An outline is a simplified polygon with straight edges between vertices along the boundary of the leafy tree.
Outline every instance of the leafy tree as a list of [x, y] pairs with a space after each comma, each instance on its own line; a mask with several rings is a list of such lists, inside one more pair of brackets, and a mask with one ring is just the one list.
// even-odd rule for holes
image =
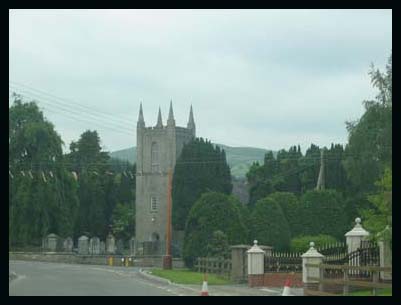
[[309, 191], [302, 195], [300, 200], [299, 219], [299, 228], [303, 228], [301, 232], [297, 232], [298, 235], [313, 235], [324, 234], [333, 236], [339, 239], [343, 238], [344, 234], [349, 226], [347, 215], [345, 213], [345, 207], [343, 197], [341, 193], [334, 190], [312, 190], [314, 191]]
[[326, 150], [324, 155], [325, 163], [325, 184], [326, 188], [330, 189], [334, 189], [339, 191], [344, 192], [348, 183], [345, 170], [342, 163], [344, 159], [344, 147], [340, 144], [333, 144], [332, 142], [330, 149]]
[[173, 179], [172, 197], [173, 201], [173, 207], [172, 216], [173, 226], [175, 230], [184, 230], [186, 219], [191, 208], [202, 193], [209, 191], [221, 192], [226, 194], [230, 194], [232, 189], [230, 170], [226, 160], [226, 156], [224, 150], [220, 150], [218, 146], [214, 147], [210, 141], [206, 141], [201, 138], [196, 138], [185, 145], [176, 163]]
[[263, 198], [264, 198], [270, 194], [274, 191], [271, 180], [263, 180], [259, 181], [255, 181], [251, 186], [249, 190], [249, 205], [254, 206], [257, 201]]
[[110, 158], [108, 153], [101, 150], [100, 138], [96, 130], [92, 131], [88, 130], [81, 134], [80, 139], [76, 142], [73, 141], [70, 145], [70, 154], [67, 155], [71, 165], [70, 169], [79, 173], [83, 172], [92, 171], [96, 171], [99, 175], [105, 173], [108, 168], [108, 162]]
[[112, 218], [112, 228], [113, 234], [119, 239], [129, 240], [134, 234], [135, 230], [135, 214], [133, 209], [130, 205], [118, 203], [113, 211]]
[[253, 239], [256, 239], [261, 244], [272, 246], [277, 249], [284, 249], [288, 248], [290, 241], [290, 229], [281, 207], [274, 199], [267, 197], [258, 201], [255, 206], [251, 215], [252, 223], [251, 227]]
[[[15, 95], [13, 103], [9, 110], [9, 170], [15, 174], [9, 181], [9, 188], [11, 192], [9, 196], [9, 209], [10, 245], [40, 245], [41, 239], [50, 232], [65, 236], [72, 234], [76, 214], [79, 204], [77, 196], [77, 187], [76, 183], [66, 170], [62, 150], [62, 140], [55, 130], [53, 124], [46, 120], [35, 102], [24, 103], [20, 96]], [[48, 176], [51, 171], [52, 176]]]
[[267, 179], [271, 179], [276, 175], [279, 173], [279, 166], [278, 162], [275, 158], [272, 151], [270, 151], [266, 153], [264, 159], [264, 167], [265, 173], [264, 177]]
[[344, 164], [348, 177], [351, 183], [350, 193], [366, 193], [374, 191], [374, 183], [380, 176], [383, 173], [385, 165], [391, 167], [392, 151], [392, 113], [391, 108], [376, 103], [372, 104], [366, 104], [366, 111], [358, 123], [348, 123], [349, 138], [349, 142], [346, 148]]
[[79, 190], [78, 190], [80, 205], [79, 214], [75, 228], [75, 236], [76, 238], [85, 233], [103, 238], [106, 236], [111, 225], [111, 218], [112, 212], [118, 200], [117, 198], [115, 180], [113, 176], [109, 174], [109, 157], [108, 153], [101, 151], [100, 138], [97, 132], [88, 130], [82, 134], [77, 142], [72, 142], [70, 146], [70, 152], [67, 156], [70, 165], [70, 169], [78, 173], [79, 179]]
[[[320, 168], [321, 149], [316, 144], [311, 144], [311, 146], [307, 149], [304, 157], [299, 162], [300, 166], [304, 169], [300, 174], [302, 193], [306, 192], [307, 190], [311, 190], [315, 188], [317, 183], [317, 180]], [[327, 173], [330, 174], [330, 172]]]
[[279, 204], [283, 212], [284, 216], [288, 223], [290, 230], [291, 236], [295, 236], [303, 230], [299, 225], [299, 216], [300, 204], [298, 199], [293, 193], [285, 192], [275, 192], [266, 197], [273, 200]]
[[223, 231], [227, 236], [228, 243], [232, 245], [246, 242], [247, 234], [246, 226], [240, 213], [240, 208], [241, 203], [234, 197], [221, 193], [213, 192], [209, 192], [201, 195], [191, 209], [188, 216], [185, 229], [183, 256], [185, 263], [188, 267], [192, 267], [197, 257], [204, 257], [208, 255], [207, 246], [212, 237], [214, 232], [218, 230]]
[[[11, 174], [9, 181], [9, 246], [15, 246], [40, 245], [43, 237], [50, 233], [55, 233], [63, 237], [72, 236], [76, 238], [82, 233], [104, 237], [113, 224], [116, 231], [120, 235], [133, 234], [132, 224], [119, 231], [120, 225], [132, 215], [135, 199], [135, 165], [131, 165], [124, 162], [110, 161], [108, 153], [101, 150], [100, 137], [96, 131], [87, 131], [83, 133], [78, 141], [70, 143], [70, 153], [63, 155], [62, 150], [63, 142], [55, 130], [53, 124], [44, 117], [35, 102], [25, 103], [18, 95], [14, 95], [14, 102], [9, 111], [9, 166]], [[75, 171], [78, 175], [78, 180], [74, 179], [70, 171]], [[117, 201], [129, 208], [116, 207]], [[112, 216], [114, 210], [114, 224]]]
[[[118, 186], [117, 192], [118, 196], [118, 200], [123, 203], [130, 204], [133, 208], [135, 202], [136, 194], [135, 190], [136, 184], [136, 175], [135, 177], [136, 169], [136, 164], [132, 165], [127, 163], [127, 166], [123, 172], [116, 175], [116, 182]], [[132, 173], [132, 177], [131, 174], [129, 174]]]
[[337, 239], [332, 236], [323, 234], [318, 234], [320, 235], [308, 235], [298, 236], [291, 239], [290, 246], [290, 250], [296, 252], [305, 252], [309, 249], [309, 245], [310, 241], [315, 243], [315, 247], [321, 247], [327, 245], [333, 244], [337, 242]]
[[230, 254], [230, 250], [227, 236], [224, 232], [220, 230], [215, 230], [217, 231], [214, 231], [210, 240], [208, 244], [207, 245], [207, 256], [213, 257], [228, 258]]
[[391, 54], [384, 74], [373, 67], [370, 72], [372, 83], [379, 91], [375, 101], [364, 101], [365, 112], [359, 120], [354, 122], [347, 122], [347, 129], [349, 133], [349, 142], [345, 150], [346, 158], [344, 161], [344, 166], [351, 183], [349, 190], [350, 194], [361, 193], [369, 193], [374, 191], [374, 182], [377, 181], [384, 171], [384, 167], [392, 167], [392, 56]]
[[386, 72], [382, 73], [380, 70], [375, 68], [373, 64], [371, 65], [371, 69], [369, 73], [371, 77], [371, 81], [374, 87], [378, 88], [379, 92], [377, 96], [376, 95], [376, 100], [380, 103], [385, 106], [392, 106], [392, 54], [390, 54], [386, 68]]
[[280, 150], [277, 154], [277, 161], [279, 164], [279, 169], [280, 173], [273, 178], [275, 182], [275, 191], [298, 193], [302, 192], [301, 191], [301, 184], [299, 170], [299, 160], [302, 156], [301, 152], [297, 148], [296, 146], [291, 146], [288, 152], [284, 150]]
[[386, 168], [382, 177], [375, 184], [378, 190], [376, 194], [368, 196], [368, 200], [372, 203], [372, 207], [361, 211], [362, 216], [364, 219], [364, 225], [367, 230], [374, 236], [378, 233], [382, 231], [388, 225], [390, 228], [392, 225], [392, 168]]

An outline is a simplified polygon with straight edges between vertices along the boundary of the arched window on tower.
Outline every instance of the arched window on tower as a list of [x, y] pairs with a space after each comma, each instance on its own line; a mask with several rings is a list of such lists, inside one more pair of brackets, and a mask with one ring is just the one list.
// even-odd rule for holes
[[151, 168], [153, 173], [158, 172], [159, 172], [159, 149], [158, 144], [157, 142], [153, 142], [151, 148]]

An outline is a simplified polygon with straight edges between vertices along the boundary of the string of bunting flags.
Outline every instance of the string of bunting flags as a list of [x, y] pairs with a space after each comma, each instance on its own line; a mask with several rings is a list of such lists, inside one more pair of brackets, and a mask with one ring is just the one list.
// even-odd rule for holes
[[[37, 176], [41, 179], [46, 183], [48, 179], [52, 179], [56, 177], [55, 176], [52, 171], [37, 171]], [[19, 171], [20, 176], [24, 177], [28, 177], [32, 179], [34, 179], [34, 175], [32, 171], [32, 170], [23, 170]], [[121, 174], [128, 178], [134, 179], [134, 173], [130, 171], [123, 171]], [[71, 176], [77, 181], [78, 181], [79, 177], [78, 173], [74, 171], [70, 171]], [[17, 174], [17, 172], [13, 173], [10, 168], [9, 173], [9, 178], [14, 179]], [[109, 176], [113, 176], [119, 174], [110, 171], [106, 171], [105, 174]], [[96, 176], [100, 176], [100, 174], [96, 171], [89, 171], [90, 174], [92, 174]]]

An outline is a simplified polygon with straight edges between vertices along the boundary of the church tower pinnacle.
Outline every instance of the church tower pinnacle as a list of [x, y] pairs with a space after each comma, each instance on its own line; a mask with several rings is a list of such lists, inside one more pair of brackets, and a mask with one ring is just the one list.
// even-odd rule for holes
[[160, 128], [164, 127], [163, 126], [162, 120], [160, 107], [159, 106], [158, 116], [157, 123], [156, 127]]
[[168, 115], [167, 126], [175, 126], [174, 113], [173, 115], [172, 99], [170, 102], [169, 114]]
[[143, 113], [142, 107], [142, 103], [140, 103], [140, 109], [137, 123], [137, 127], [140, 128], [142, 127], [143, 128], [145, 127], [145, 123]]

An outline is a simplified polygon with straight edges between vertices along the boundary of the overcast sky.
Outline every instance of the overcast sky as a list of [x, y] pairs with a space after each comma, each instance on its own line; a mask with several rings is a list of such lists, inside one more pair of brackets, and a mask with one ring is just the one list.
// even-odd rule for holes
[[165, 124], [171, 98], [177, 126], [186, 126], [190, 107], [192, 103], [198, 135], [218, 143], [234, 146], [252, 146], [275, 150], [299, 144], [303, 151], [312, 143], [322, 146], [348, 141], [344, 121], [358, 119], [363, 112], [362, 100], [373, 99], [377, 92], [371, 88], [368, 72], [371, 62], [383, 70], [392, 49], [392, 10], [383, 10], [153, 10], [10, 10], [9, 76], [11, 89], [42, 101], [40, 105], [48, 119], [53, 122], [67, 147], [86, 129], [98, 129], [105, 150], [113, 151], [136, 145], [136, 124], [140, 101], [142, 101], [146, 126], [155, 126], [159, 105]]

